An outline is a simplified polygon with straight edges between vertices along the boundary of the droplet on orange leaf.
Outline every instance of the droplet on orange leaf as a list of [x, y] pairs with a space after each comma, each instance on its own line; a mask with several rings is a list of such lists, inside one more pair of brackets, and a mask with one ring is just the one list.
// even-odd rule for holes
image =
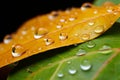
[[104, 26], [103, 25], [99, 25], [98, 27], [97, 25], [94, 31], [94, 32], [100, 34], [98, 33], [102, 33], [104, 30]]
[[37, 39], [41, 38], [42, 37], [49, 32], [48, 31], [48, 30], [44, 28], [40, 28], [37, 30], [36, 31], [34, 35], [34, 38]]
[[85, 41], [90, 39], [90, 35], [88, 34], [83, 34], [81, 37], [81, 39]]
[[6, 44], [7, 44], [12, 40], [12, 36], [10, 35], [6, 35], [4, 38], [3, 42]]
[[17, 45], [13, 45], [12, 48], [12, 56], [14, 57], [18, 57], [22, 55], [25, 51], [23, 46], [19, 44], [15, 44]]
[[49, 38], [45, 38], [44, 40], [46, 45], [50, 45], [54, 43], [54, 40], [53, 40]]
[[87, 9], [87, 8], [91, 8], [92, 6], [92, 4], [90, 3], [84, 3], [81, 7], [82, 12], [83, 11]]
[[73, 17], [69, 18], [69, 21], [74, 21], [75, 19], [76, 18]]
[[64, 40], [68, 38], [68, 35], [65, 33], [60, 33], [59, 38], [60, 40]]

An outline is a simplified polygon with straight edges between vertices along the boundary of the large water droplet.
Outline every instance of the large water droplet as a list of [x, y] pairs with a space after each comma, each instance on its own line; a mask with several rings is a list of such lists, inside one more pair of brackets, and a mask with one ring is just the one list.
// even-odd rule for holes
[[65, 75], [63, 73], [59, 73], [56, 75], [60, 78], [61, 78]]
[[51, 38], [48, 38], [44, 39], [46, 45], [50, 45], [54, 43], [54, 40], [50, 39]]
[[36, 39], [38, 39], [42, 37], [49, 32], [48, 31], [48, 30], [44, 28], [38, 28], [40, 29], [36, 30], [34, 37]]
[[6, 44], [7, 44], [12, 40], [12, 36], [10, 35], [6, 35], [4, 38], [3, 42]]
[[17, 45], [13, 45], [12, 48], [12, 56], [14, 57], [18, 57], [22, 55], [24, 52], [25, 54], [25, 50], [23, 46], [19, 44], [15, 44]]
[[88, 41], [90, 42], [87, 42], [87, 46], [88, 48], [92, 48], [95, 47], [96, 44], [92, 41]]
[[81, 39], [85, 41], [90, 39], [90, 35], [88, 34], [83, 34], [81, 37]]
[[81, 6], [81, 10], [86, 10], [87, 8], [91, 8], [92, 6], [92, 4], [90, 3], [85, 3]]
[[83, 60], [80, 65], [81, 70], [86, 71], [90, 70], [92, 66], [88, 60]]
[[114, 51], [112, 50], [111, 46], [107, 45], [103, 45], [99, 50], [98, 53], [107, 54], [111, 53], [112, 52]]
[[65, 33], [60, 33], [59, 38], [60, 40], [64, 40], [68, 38], [68, 35]]
[[97, 25], [94, 31], [94, 32], [100, 34], [98, 33], [102, 33], [104, 30], [104, 26], [103, 25], [99, 25], [98, 27]]
[[77, 70], [72, 68], [68, 70], [69, 74], [73, 74], [71, 75], [76, 74]]
[[82, 49], [78, 49], [80, 50], [76, 53], [77, 56], [81, 56], [86, 54], [87, 53], [86, 50]]

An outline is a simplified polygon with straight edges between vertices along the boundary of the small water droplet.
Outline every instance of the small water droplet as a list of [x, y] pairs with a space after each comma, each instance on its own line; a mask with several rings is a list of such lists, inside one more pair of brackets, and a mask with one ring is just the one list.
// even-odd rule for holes
[[47, 39], [44, 39], [45, 43], [47, 46], [53, 44], [55, 42], [51, 39], [49, 38], [45, 38]]
[[56, 75], [60, 78], [61, 78], [65, 75], [63, 73], [59, 73]]
[[81, 6], [81, 10], [83, 10], [83, 11], [87, 9], [87, 8], [91, 8], [92, 6], [92, 4], [90, 3], [85, 3]]
[[96, 10], [95, 9], [93, 13], [96, 14], [99, 12]]
[[71, 62], [72, 61], [68, 61], [67, 64], [70, 64]]
[[87, 46], [88, 48], [92, 48], [95, 47], [96, 44], [92, 41], [88, 41], [90, 42], [87, 42]]
[[93, 26], [94, 24], [93, 20], [92, 22], [91, 20], [88, 24], [89, 26]]
[[29, 69], [31, 68], [27, 68], [27, 70], [25, 70], [29, 73], [31, 73], [33, 72]]
[[65, 22], [65, 19], [60, 19], [60, 22]]
[[7, 44], [12, 40], [12, 36], [10, 35], [6, 35], [4, 38], [3, 42], [6, 44]]
[[83, 34], [81, 37], [81, 39], [85, 41], [90, 39], [90, 35], [88, 34]]
[[24, 29], [21, 33], [23, 34], [21, 35], [26, 35], [27, 33], [26, 29], [25, 31]]
[[90, 70], [92, 66], [88, 60], [83, 60], [80, 65], [81, 70], [86, 71]]
[[57, 25], [56, 28], [60, 29], [61, 27], [62, 29], [62, 25]]
[[60, 33], [59, 38], [60, 40], [64, 40], [68, 38], [67, 34], [65, 33]]
[[73, 17], [69, 18], [69, 21], [74, 21], [75, 19], [76, 18]]
[[86, 54], [87, 53], [86, 50], [82, 49], [78, 49], [80, 50], [76, 53], [77, 56], [81, 56]]
[[14, 45], [12, 47], [12, 56], [14, 57], [18, 57], [22, 55], [24, 52], [25, 54], [25, 51], [22, 45], [18, 44]]
[[113, 7], [109, 6], [111, 7], [107, 7], [107, 11], [108, 13], [112, 13], [113, 11]]
[[102, 33], [104, 30], [104, 26], [103, 25], [99, 25], [98, 27], [97, 25], [94, 31], [94, 32], [100, 34], [98, 33]]
[[112, 50], [111, 46], [107, 45], [103, 45], [99, 50], [98, 53], [107, 54], [111, 53], [112, 52], [114, 51]]
[[42, 37], [49, 32], [48, 31], [48, 30], [44, 28], [40, 28], [37, 30], [36, 31], [34, 35], [34, 38], [37, 39], [41, 38]]
[[68, 70], [69, 74], [73, 74], [71, 75], [76, 74], [77, 70], [75, 69], [70, 69]]

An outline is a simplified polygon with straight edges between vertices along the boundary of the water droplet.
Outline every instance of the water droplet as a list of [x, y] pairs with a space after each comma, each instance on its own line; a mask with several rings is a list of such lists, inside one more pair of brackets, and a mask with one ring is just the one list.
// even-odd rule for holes
[[73, 74], [71, 75], [76, 74], [77, 70], [75, 69], [70, 69], [68, 70], [69, 74]]
[[67, 64], [70, 64], [71, 62], [72, 61], [68, 61]]
[[87, 53], [86, 50], [82, 49], [78, 49], [80, 50], [76, 53], [77, 56], [81, 56], [86, 54]]
[[60, 19], [60, 22], [65, 22], [65, 19]]
[[12, 40], [12, 36], [10, 35], [6, 35], [4, 38], [3, 42], [6, 44], [7, 44]]
[[22, 55], [24, 52], [25, 54], [25, 50], [22, 45], [18, 44], [14, 45], [12, 47], [12, 56], [14, 57], [18, 57]]
[[95, 9], [93, 13], [96, 14], [99, 12], [96, 10]]
[[87, 71], [91, 69], [92, 66], [88, 60], [83, 60], [80, 65], [80, 67], [83, 71]]
[[99, 50], [98, 53], [107, 54], [111, 53], [112, 52], [114, 51], [112, 50], [111, 46], [107, 45], [103, 45]]
[[24, 29], [21, 33], [23, 34], [21, 35], [26, 35], [27, 33], [26, 29], [25, 31]]
[[88, 48], [92, 48], [95, 47], [96, 44], [92, 41], [88, 41], [90, 42], [87, 42], [87, 46]]
[[88, 25], [93, 26], [94, 24], [93, 20], [92, 22], [91, 20], [88, 24]]
[[60, 29], [61, 27], [62, 29], [62, 25], [57, 25], [56, 28]]
[[85, 41], [90, 39], [90, 35], [88, 34], [83, 34], [81, 37], [81, 39]]
[[31, 68], [27, 68], [27, 70], [25, 70], [29, 73], [31, 73], [33, 72], [29, 69]]
[[63, 73], [59, 73], [56, 75], [60, 78], [61, 78], [65, 75]]
[[103, 25], [99, 25], [98, 27], [97, 25], [94, 31], [94, 32], [100, 34], [98, 33], [102, 33], [104, 30], [104, 26]]
[[113, 7], [109, 6], [111, 7], [107, 7], [107, 11], [108, 13], [112, 13], [113, 11]]
[[47, 39], [44, 39], [46, 45], [50, 45], [54, 43], [55, 42], [51, 39], [45, 38]]
[[40, 29], [36, 30], [34, 37], [36, 39], [38, 39], [42, 37], [49, 32], [48, 31], [48, 30], [44, 28], [38, 28]]
[[60, 40], [64, 40], [68, 38], [67, 34], [65, 33], [60, 33], [59, 38]]
[[76, 18], [73, 17], [69, 18], [69, 21], [74, 21], [75, 19]]
[[85, 3], [81, 6], [81, 10], [86, 10], [87, 8], [91, 8], [92, 6], [92, 4], [90, 3]]

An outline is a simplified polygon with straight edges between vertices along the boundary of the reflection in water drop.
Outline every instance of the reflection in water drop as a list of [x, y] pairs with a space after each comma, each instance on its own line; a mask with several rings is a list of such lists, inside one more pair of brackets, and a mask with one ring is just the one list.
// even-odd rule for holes
[[86, 54], [87, 53], [86, 50], [82, 49], [78, 49], [80, 50], [76, 53], [77, 56], [81, 56]]
[[114, 51], [112, 50], [111, 46], [107, 45], [103, 45], [99, 50], [98, 53], [107, 54], [111, 53], [112, 52]]
[[60, 78], [61, 78], [65, 75], [63, 73], [59, 73], [56, 75]]
[[88, 48], [92, 48], [95, 47], [96, 44], [92, 41], [88, 41], [90, 42], [87, 42], [87, 46]]
[[81, 70], [86, 71], [90, 70], [92, 66], [88, 60], [83, 60], [80, 65]]

